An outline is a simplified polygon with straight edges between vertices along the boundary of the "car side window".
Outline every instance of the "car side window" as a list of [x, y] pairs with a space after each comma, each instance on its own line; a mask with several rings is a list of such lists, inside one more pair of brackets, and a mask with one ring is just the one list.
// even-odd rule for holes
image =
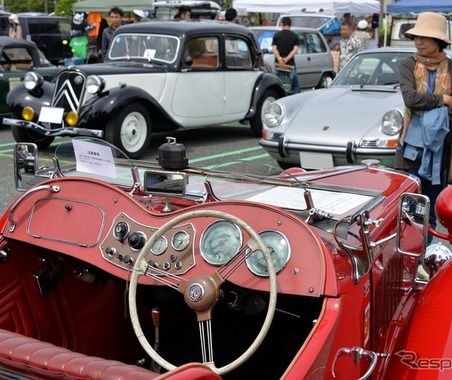
[[4, 71], [28, 71], [32, 69], [33, 65], [32, 57], [30, 53], [27, 49], [23, 48], [15, 47], [17, 48], [4, 48], [2, 52], [1, 60], [1, 64]]
[[327, 50], [325, 45], [323, 41], [318, 34], [312, 33], [307, 33], [305, 34], [306, 46], [306, 52], [309, 53], [325, 53]]
[[299, 36], [299, 45], [298, 54], [305, 54], [308, 52], [307, 43], [304, 35], [303, 34]]
[[249, 47], [247, 43], [242, 39], [235, 37], [227, 37], [225, 41], [226, 61], [226, 67], [232, 69], [247, 69], [251, 68], [252, 64], [251, 55]]
[[195, 68], [215, 68], [219, 67], [219, 45], [218, 38], [214, 37], [198, 37], [196, 38], [192, 38], [187, 42], [186, 47], [185, 53], [187, 58], [190, 57], [192, 62], [190, 67]]

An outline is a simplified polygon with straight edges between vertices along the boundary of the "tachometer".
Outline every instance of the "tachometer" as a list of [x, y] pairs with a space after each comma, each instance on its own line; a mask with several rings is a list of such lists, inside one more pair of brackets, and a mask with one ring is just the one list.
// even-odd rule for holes
[[221, 265], [228, 262], [230, 260], [239, 252], [242, 244], [242, 235], [240, 229], [235, 224], [225, 221], [217, 221], [209, 226], [203, 233], [201, 237], [200, 249], [202, 257], [209, 263], [215, 265]]
[[[290, 246], [286, 237], [281, 233], [274, 231], [265, 231], [258, 234], [269, 249], [273, 265], [276, 273], [279, 273], [287, 263], [290, 257]], [[259, 276], [268, 276], [268, 269], [263, 255], [261, 251], [256, 251], [246, 259], [246, 263], [251, 272]]]

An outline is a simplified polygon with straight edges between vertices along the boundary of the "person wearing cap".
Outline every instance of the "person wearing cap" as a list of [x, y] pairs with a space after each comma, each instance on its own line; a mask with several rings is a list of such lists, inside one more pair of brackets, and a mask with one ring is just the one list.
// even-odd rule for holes
[[282, 18], [281, 24], [283, 29], [274, 34], [272, 42], [272, 47], [275, 58], [276, 65], [287, 65], [292, 67], [292, 74], [291, 92], [295, 94], [301, 92], [295, 64], [294, 56], [298, 52], [299, 44], [299, 39], [298, 35], [291, 31], [291, 18], [286, 16]]
[[148, 21], [148, 14], [149, 12], [142, 10], [138, 9], [134, 9], [136, 10], [133, 10], [133, 18], [134, 16], [133, 22], [141, 22]]
[[[395, 157], [395, 168], [404, 170], [418, 177], [421, 182], [422, 193], [430, 198], [431, 203], [430, 212], [430, 225], [435, 229], [436, 223], [434, 205], [439, 192], [447, 185], [450, 162], [450, 136], [449, 129], [452, 110], [452, 61], [447, 56], [444, 50], [451, 42], [447, 35], [447, 20], [442, 14], [431, 12], [424, 12], [419, 14], [415, 26], [405, 32], [405, 36], [413, 40], [417, 50], [414, 55], [403, 60], [399, 66], [399, 81], [405, 107], [404, 123]], [[431, 157], [432, 152], [441, 152], [436, 165], [434, 159], [429, 166], [425, 167], [425, 159]], [[421, 137], [417, 139], [421, 143], [414, 143], [416, 134]], [[433, 239], [430, 234], [429, 242]]]
[[22, 28], [19, 22], [18, 16], [15, 14], [11, 14], [8, 19], [9, 21], [9, 37], [16, 38], [22, 38]]
[[352, 36], [360, 40], [360, 51], [367, 49], [367, 45], [368, 41], [372, 38], [370, 34], [366, 31], [368, 27], [369, 26], [367, 21], [363, 19], [358, 22], [356, 30], [352, 33]]

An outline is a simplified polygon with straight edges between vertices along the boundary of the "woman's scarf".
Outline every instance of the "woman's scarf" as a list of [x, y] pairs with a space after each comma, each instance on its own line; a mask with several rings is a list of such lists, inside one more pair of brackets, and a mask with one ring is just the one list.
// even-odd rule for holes
[[[419, 93], [426, 93], [428, 86], [428, 70], [436, 70], [436, 75], [434, 89], [433, 93], [438, 95], [451, 94], [452, 90], [451, 83], [451, 77], [449, 72], [449, 68], [447, 56], [445, 52], [440, 52], [436, 57], [430, 58], [422, 56], [417, 53], [414, 54], [414, 58], [416, 62], [414, 70], [414, 75], [416, 83], [416, 88]], [[405, 106], [404, 119], [404, 125], [401, 137], [402, 141], [403, 141], [407, 131], [408, 126], [411, 120], [411, 110]]]

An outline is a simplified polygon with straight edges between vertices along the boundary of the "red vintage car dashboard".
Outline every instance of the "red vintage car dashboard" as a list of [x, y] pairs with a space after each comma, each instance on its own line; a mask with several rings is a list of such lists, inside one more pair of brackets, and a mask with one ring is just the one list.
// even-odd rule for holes
[[[416, 283], [417, 258], [401, 254], [397, 247], [397, 237], [401, 194], [418, 192], [418, 182], [411, 177], [380, 167], [355, 166], [312, 172], [293, 170], [288, 175], [259, 182], [213, 175], [191, 168], [185, 170], [189, 178], [186, 195], [182, 197], [168, 197], [133, 191], [96, 179], [74, 175], [43, 180], [16, 199], [1, 219], [0, 254], [0, 371], [39, 378], [55, 378], [75, 373], [82, 378], [108, 379], [112, 378], [139, 379], [144, 378], [239, 379], [254, 377], [273, 379], [328, 378], [391, 378], [396, 373], [402, 376], [406, 368], [393, 360], [395, 350], [410, 344], [406, 330], [424, 285]], [[221, 283], [206, 322], [186, 306], [183, 297], [202, 297], [202, 285], [199, 292], [181, 294], [174, 285], [174, 279], [210, 279], [220, 277]], [[80, 365], [52, 361], [33, 354], [40, 341], [53, 356], [61, 355], [62, 349], [78, 354]], [[122, 370], [111, 377], [93, 373], [89, 364], [97, 357], [103, 357], [102, 366], [110, 366], [113, 359]], [[275, 270], [276, 286], [272, 285], [271, 271], [262, 252], [255, 252], [254, 235], [242, 225], [253, 230], [268, 250]], [[407, 223], [404, 239], [405, 247], [416, 247], [420, 240], [416, 225]], [[1, 348], [17, 340], [17, 335], [34, 343], [5, 351]], [[143, 341], [169, 362], [156, 360]], [[132, 308], [126, 301], [132, 290], [136, 303]], [[137, 319], [143, 330], [138, 334], [134, 324]], [[128, 288], [138, 271], [137, 285]], [[146, 249], [143, 265], [139, 266], [142, 250]], [[261, 324], [268, 330], [260, 340]], [[124, 375], [124, 368], [133, 369], [129, 376]], [[201, 327], [209, 331], [203, 338]], [[273, 292], [278, 294], [273, 306]], [[273, 307], [274, 314], [264, 314]], [[295, 177], [297, 181], [281, 182]], [[184, 365], [198, 362], [204, 365]], [[152, 318], [159, 315], [157, 324]], [[175, 220], [182, 221], [168, 227]]]

